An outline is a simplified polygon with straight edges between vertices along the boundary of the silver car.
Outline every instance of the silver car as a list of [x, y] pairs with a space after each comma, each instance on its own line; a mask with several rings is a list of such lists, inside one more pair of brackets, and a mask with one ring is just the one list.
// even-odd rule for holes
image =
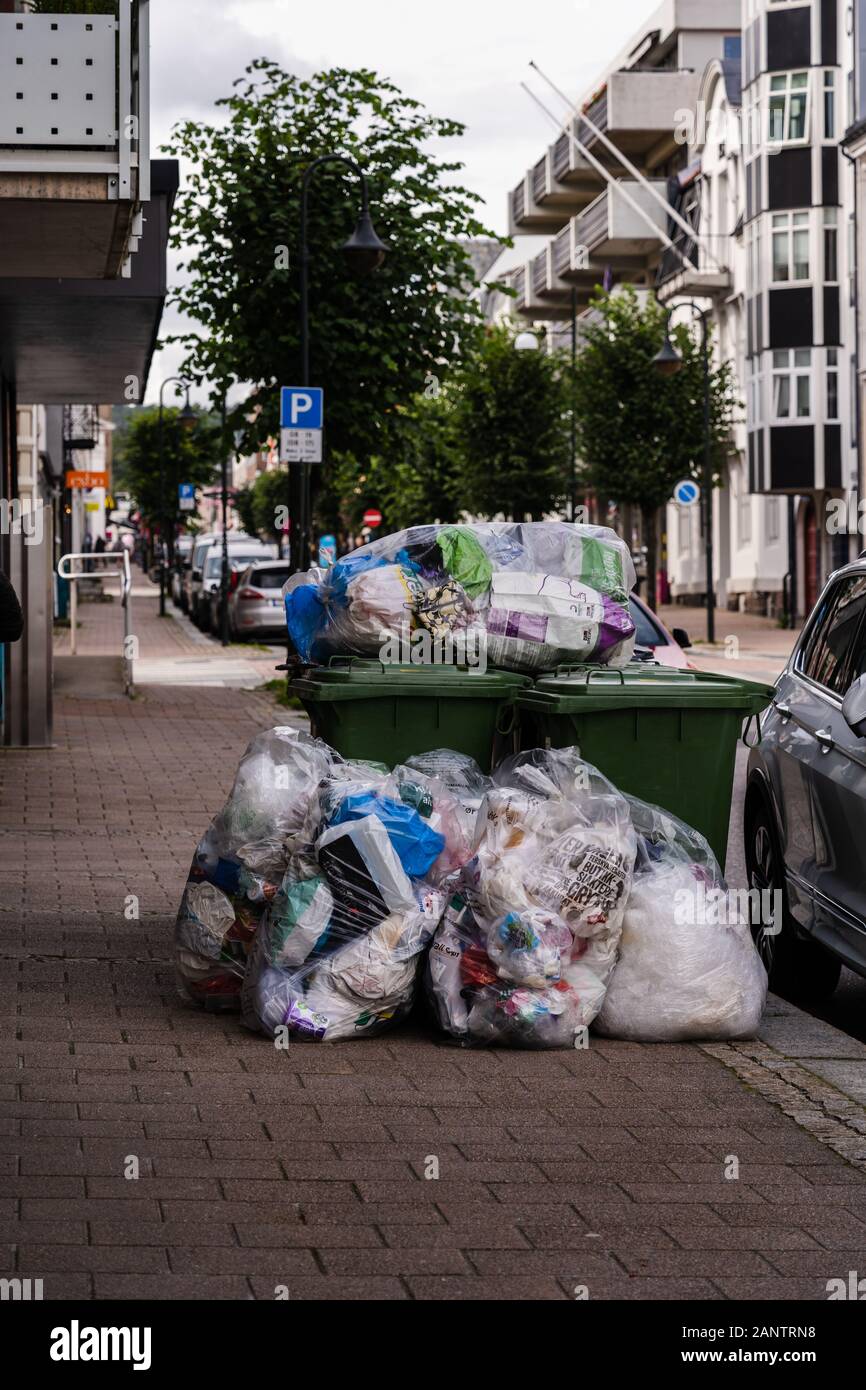
[[837, 985], [842, 963], [866, 977], [866, 557], [832, 574], [777, 684], [772, 707], [762, 718], [762, 735], [749, 757], [744, 822], [746, 860], [750, 888], [760, 890], [763, 902], [771, 902], [775, 890], [779, 910], [752, 918], [757, 945], [769, 970], [771, 988], [806, 1001], [828, 997]]
[[[218, 625], [218, 611], [219, 596], [222, 580], [223, 558], [221, 537], [204, 553], [203, 576], [198, 605], [198, 624], [205, 632]], [[227, 548], [229, 575], [253, 561], [273, 559], [275, 555], [275, 547], [252, 538], [231, 536]]]
[[229, 630], [233, 639], [248, 637], [284, 637], [286, 633], [285, 613], [282, 588], [290, 574], [288, 560], [269, 562], [256, 562], [248, 566], [239, 576], [229, 598]]

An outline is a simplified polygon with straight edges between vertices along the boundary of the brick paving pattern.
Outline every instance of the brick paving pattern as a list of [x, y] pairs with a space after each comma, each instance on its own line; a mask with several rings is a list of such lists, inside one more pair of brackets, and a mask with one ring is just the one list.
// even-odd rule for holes
[[[696, 1046], [644, 1046], [591, 1039], [589, 1050], [555, 1053], [459, 1050], [436, 1040], [422, 1017], [389, 1036], [354, 1044], [293, 1046], [285, 1052], [244, 1031], [235, 1017], [197, 1013], [176, 996], [171, 960], [171, 927], [194, 844], [229, 787], [240, 754], [252, 733], [284, 717], [266, 697], [245, 692], [152, 687], [138, 699], [59, 702], [56, 750], [9, 753], [0, 759], [0, 963], [4, 986], [0, 1062], [0, 1215], [3, 1273], [43, 1278], [46, 1297], [271, 1299], [282, 1285], [293, 1299], [575, 1299], [823, 1299], [827, 1280], [866, 1270], [866, 1175], [746, 1084], [729, 1065]], [[724, 1176], [731, 1154], [740, 1162], [737, 1180]], [[132, 1157], [141, 1165], [137, 1180], [124, 1176]], [[140, 917], [128, 917], [130, 894], [139, 898]]]

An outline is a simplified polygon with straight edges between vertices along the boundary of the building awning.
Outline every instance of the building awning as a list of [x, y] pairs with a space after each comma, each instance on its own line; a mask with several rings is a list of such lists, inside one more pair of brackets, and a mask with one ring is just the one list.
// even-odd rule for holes
[[178, 186], [178, 165], [176, 160], [156, 160], [151, 163], [151, 199], [143, 205], [144, 222], [138, 251], [131, 258], [130, 278], [111, 279], [0, 278], [0, 372], [15, 385], [18, 402], [50, 405], [85, 401], [131, 404], [130, 379], [139, 382], [142, 394], [154, 350], [167, 289], [166, 256], [171, 213]]

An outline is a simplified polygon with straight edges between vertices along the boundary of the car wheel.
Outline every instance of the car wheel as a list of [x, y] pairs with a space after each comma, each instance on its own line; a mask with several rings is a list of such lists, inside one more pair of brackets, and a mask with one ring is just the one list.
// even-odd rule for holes
[[[781, 854], [774, 819], [763, 801], [757, 801], [746, 820], [745, 841], [747, 877], [750, 890], [750, 926], [757, 950], [768, 973], [770, 989], [784, 996], [806, 1002], [816, 1002], [828, 998], [835, 990], [841, 971], [841, 962], [819, 944], [798, 935], [795, 923], [788, 910]], [[765, 912], [766, 894], [777, 894], [781, 910]]]

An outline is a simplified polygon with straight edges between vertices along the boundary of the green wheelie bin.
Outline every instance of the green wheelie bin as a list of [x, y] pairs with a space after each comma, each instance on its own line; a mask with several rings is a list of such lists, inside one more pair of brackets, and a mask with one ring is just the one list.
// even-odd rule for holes
[[607, 776], [621, 790], [667, 809], [705, 836], [724, 869], [737, 745], [746, 716], [758, 716], [771, 702], [774, 692], [771, 686], [711, 673], [634, 663], [622, 669], [596, 666], [564, 667], [540, 679], [519, 697], [521, 748], [578, 746], [582, 756]]
[[391, 665], [367, 658], [334, 657], [328, 666], [310, 668], [290, 682], [289, 691], [298, 697], [311, 720], [313, 732], [347, 758], [373, 760], [393, 767], [410, 757], [442, 746], [472, 756], [486, 773], [491, 770], [498, 742], [515, 731], [517, 720], [516, 697], [531, 684], [530, 678], [505, 671], [440, 665]]

